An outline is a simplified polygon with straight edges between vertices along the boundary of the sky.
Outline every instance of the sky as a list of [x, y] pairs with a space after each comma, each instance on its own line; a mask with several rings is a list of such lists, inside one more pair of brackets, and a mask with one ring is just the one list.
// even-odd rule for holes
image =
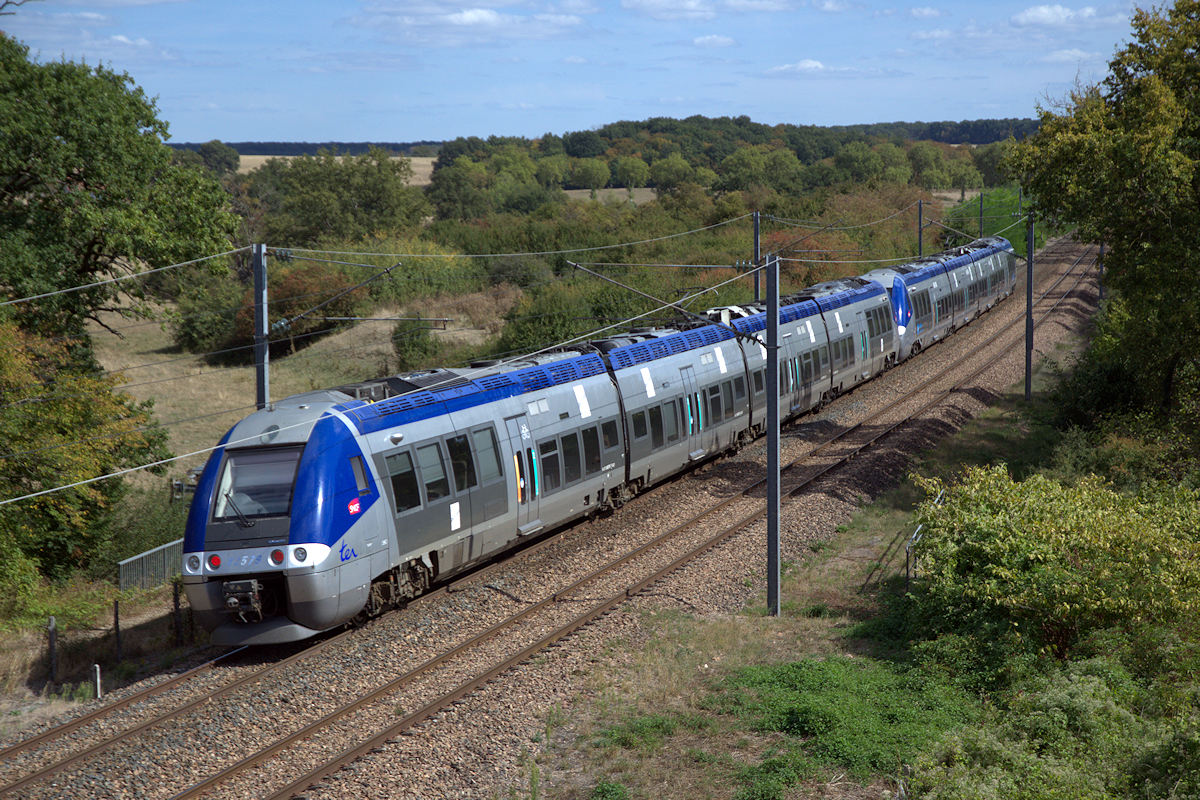
[[31, 0], [0, 19], [0, 29], [25, 43], [35, 61], [72, 60], [126, 72], [153, 98], [174, 142], [235, 141], [439, 141], [464, 136], [559, 134], [649, 117], [748, 116], [755, 122], [827, 125], [1036, 116], [1038, 106], [1051, 107], [1077, 83], [1098, 83], [1115, 51], [1129, 40], [1133, 3], [1042, 5], [1006, 0], [939, 2], [930, 5], [854, 0], [469, 0], [458, 3], [404, 0]]

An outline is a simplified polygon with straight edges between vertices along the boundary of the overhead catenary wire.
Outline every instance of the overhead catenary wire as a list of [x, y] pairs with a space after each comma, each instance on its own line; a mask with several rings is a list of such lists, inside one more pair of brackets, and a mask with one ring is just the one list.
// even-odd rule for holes
[[75, 292], [139, 278], [144, 278], [150, 275], [200, 263], [205, 261], [228, 256], [249, 250], [248, 246], [220, 253], [201, 257], [197, 259], [100, 281], [25, 297], [0, 302], [0, 306], [8, 306]]

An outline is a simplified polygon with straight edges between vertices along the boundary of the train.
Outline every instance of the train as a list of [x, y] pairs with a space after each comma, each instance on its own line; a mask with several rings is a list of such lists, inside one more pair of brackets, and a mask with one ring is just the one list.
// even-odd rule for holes
[[[185, 529], [182, 579], [191, 608], [216, 645], [262, 645], [297, 641], [378, 615], [427, 591], [430, 587], [533, 536], [586, 516], [615, 510], [646, 488], [744, 444], [766, 431], [765, 304], [716, 307], [678, 326], [641, 328], [511, 361], [416, 371], [288, 397], [246, 416], [229, 430], [211, 453], [196, 486]], [[781, 298], [779, 323], [780, 423], [811, 411], [968, 324], [1015, 289], [1016, 265], [1012, 247], [1004, 238], [988, 237], [915, 261], [819, 284]]]

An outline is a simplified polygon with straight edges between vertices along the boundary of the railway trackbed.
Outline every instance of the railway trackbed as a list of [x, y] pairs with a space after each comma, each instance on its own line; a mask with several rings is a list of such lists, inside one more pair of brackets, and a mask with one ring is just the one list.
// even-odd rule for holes
[[[491, 595], [502, 614], [495, 622], [446, 618], [431, 626], [460, 642], [428, 653], [419, 647], [401, 648], [403, 658], [391, 658], [389, 646], [367, 643], [368, 631], [394, 624], [402, 642], [411, 632], [399, 623], [380, 620], [365, 631], [349, 631], [267, 665], [241, 665], [210, 689], [188, 692], [181, 687], [199, 684], [221, 668], [207, 665], [55, 729], [1, 751], [0, 796], [44, 797], [110, 796], [170, 797], [227, 796], [288, 797], [298, 793], [416, 728], [484, 686], [762, 519], [762, 480], [752, 481], [661, 533], [651, 534], [598, 569], [569, 564], [570, 576], [532, 600], [523, 596], [532, 592], [518, 586], [501, 586], [510, 563], [495, 563], [410, 605], [409, 609], [473, 592]], [[1018, 315], [998, 332], [868, 417], [840, 426], [817, 443], [791, 429], [784, 487], [787, 498], [797, 496], [823, 476], [954, 394], [1008, 353], [1024, 333], [1010, 333], [1024, 318]], [[278, 689], [282, 674], [319, 665], [341, 647], [353, 654], [374, 648], [386, 651], [375, 663], [389, 664], [395, 677], [340, 700], [335, 689], [307, 699], [292, 689]], [[1041, 295], [1039, 325], [1054, 312], [1086, 277], [1087, 250]], [[225, 699], [255, 692], [272, 699], [259, 703], [255, 722], [237, 730], [246, 713], [220, 710]], [[155, 698], [171, 708], [143, 715], [137, 722], [120, 727], [111, 719]], [[524, 560], [555, 543], [549, 537], [521, 553]], [[154, 759], [129, 759], [130, 751], [154, 751]], [[122, 769], [122, 764], [149, 762], [143, 770]], [[276, 717], [301, 709], [286, 721], [271, 718], [272, 701]], [[1056, 290], [1074, 274], [1076, 283], [1069, 290]], [[186, 696], [178, 702], [166, 702], [175, 691]], [[218, 727], [222, 735], [206, 738], [203, 734]], [[389, 670], [369, 667], [377, 676]], [[278, 697], [292, 697], [285, 708]]]

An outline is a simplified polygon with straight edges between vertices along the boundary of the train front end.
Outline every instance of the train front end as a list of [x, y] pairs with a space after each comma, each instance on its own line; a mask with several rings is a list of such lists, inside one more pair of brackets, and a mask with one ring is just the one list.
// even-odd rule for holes
[[211, 642], [220, 645], [273, 644], [304, 639], [352, 619], [364, 606], [370, 581], [367, 546], [380, 544], [379, 493], [355, 433], [334, 407], [348, 398], [337, 391], [327, 391], [295, 396], [247, 417], [232, 428], [211, 455], [199, 481], [186, 525], [182, 573], [186, 594], [198, 622], [211, 632]]

